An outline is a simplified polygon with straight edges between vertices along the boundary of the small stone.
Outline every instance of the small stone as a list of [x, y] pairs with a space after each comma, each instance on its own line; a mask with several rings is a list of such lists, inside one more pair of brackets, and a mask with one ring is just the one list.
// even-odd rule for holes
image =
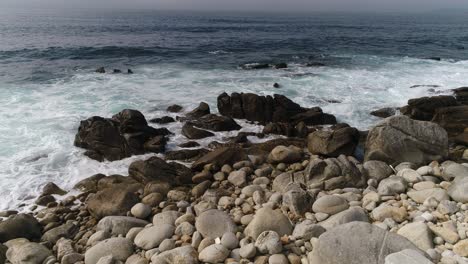
[[138, 203], [132, 207], [131, 210], [132, 215], [138, 218], [143, 219], [147, 218], [151, 213], [151, 207], [143, 203]]
[[427, 250], [433, 248], [433, 243], [432, 234], [430, 230], [425, 223], [416, 222], [407, 224], [399, 229], [397, 233], [402, 236], [405, 237], [412, 242], [422, 250], [426, 251]]
[[215, 238], [220, 237], [226, 232], [237, 232], [237, 227], [232, 219], [229, 215], [222, 211], [214, 209], [212, 209], [204, 212], [197, 218], [195, 226], [198, 231], [205, 237]]
[[249, 259], [253, 258], [256, 254], [256, 248], [254, 244], [252, 243], [250, 243], [245, 245], [240, 248], [239, 253], [242, 258]]
[[468, 240], [466, 239], [464, 240], [462, 240], [456, 243], [453, 249], [454, 252], [458, 255], [464, 257], [468, 257]]
[[200, 252], [199, 257], [200, 261], [208, 263], [213, 263], [213, 264], [225, 262], [223, 261], [228, 257], [230, 252], [227, 248], [220, 244], [214, 244], [205, 248]]
[[378, 192], [379, 194], [384, 196], [388, 195], [392, 195], [399, 194], [405, 192], [407, 187], [407, 183], [405, 179], [401, 177], [395, 176], [389, 176], [391, 177], [382, 180], [379, 184], [378, 188]]
[[238, 247], [239, 243], [239, 241], [235, 234], [231, 232], [228, 232], [224, 233], [221, 239], [221, 244], [225, 246], [226, 248], [231, 250]]
[[228, 177], [228, 181], [232, 184], [236, 186], [240, 186], [245, 185], [246, 181], [246, 172], [244, 171], [234, 171], [230, 173]]
[[315, 201], [312, 207], [313, 211], [317, 213], [324, 213], [330, 215], [336, 214], [349, 208], [349, 206], [347, 200], [339, 196], [335, 195], [326, 195], [321, 197]]
[[275, 255], [271, 255], [268, 260], [268, 264], [289, 264], [289, 262], [285, 255], [281, 254], [273, 254]]
[[175, 240], [173, 239], [164, 239], [159, 246], [159, 251], [162, 252], [163, 252], [174, 249], [175, 247]]
[[417, 251], [410, 249], [406, 249], [399, 252], [394, 253], [390, 254], [385, 257], [385, 264], [433, 264], [433, 262], [426, 258], [425, 257], [424, 255]]
[[255, 243], [255, 245], [260, 253], [267, 254], [276, 254], [281, 252], [282, 250], [282, 246], [281, 242], [280, 237], [276, 232], [272, 231], [265, 231], [260, 234], [257, 239]]

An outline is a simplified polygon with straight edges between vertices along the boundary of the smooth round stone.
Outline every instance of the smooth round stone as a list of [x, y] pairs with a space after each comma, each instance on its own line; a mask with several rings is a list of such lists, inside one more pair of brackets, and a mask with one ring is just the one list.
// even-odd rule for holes
[[163, 252], [174, 249], [175, 247], [175, 240], [173, 239], [164, 239], [159, 246], [159, 251], [162, 252]]
[[147, 218], [151, 213], [151, 208], [149, 205], [142, 203], [138, 203], [132, 207], [131, 210], [132, 215], [138, 218], [143, 219]]
[[214, 244], [205, 248], [200, 252], [199, 256], [199, 260], [203, 262], [216, 264], [217, 263], [223, 263], [225, 259], [229, 256], [230, 251], [227, 248], [220, 244]]
[[85, 254], [85, 264], [96, 264], [101, 258], [106, 256], [111, 255], [116, 259], [124, 262], [127, 258], [133, 254], [133, 243], [129, 239], [117, 237], [115, 238], [111, 238], [100, 242], [94, 246], [88, 249]]
[[253, 258], [256, 254], [256, 248], [254, 244], [252, 242], [241, 247], [239, 251], [239, 255], [243, 258], [249, 259]]
[[271, 255], [268, 260], [268, 264], [289, 264], [289, 262], [286, 256], [282, 254], [273, 254], [275, 255]]
[[135, 245], [139, 247], [147, 250], [155, 248], [159, 246], [162, 241], [166, 239], [171, 237], [174, 233], [175, 228], [172, 225], [166, 224], [148, 227], [139, 232], [134, 241]]
[[326, 195], [321, 197], [315, 201], [312, 207], [313, 211], [317, 213], [323, 213], [331, 215], [338, 213], [345, 210], [349, 208], [349, 205], [346, 199], [336, 195]]
[[221, 239], [221, 244], [225, 246], [226, 248], [231, 250], [235, 248], [239, 245], [239, 243], [238, 239], [234, 233], [230, 232], [225, 232], [227, 233], [224, 233]]
[[237, 231], [237, 226], [228, 214], [222, 211], [214, 209], [210, 209], [202, 213], [197, 219], [195, 224], [196, 228], [205, 238], [209, 237], [210, 238], [216, 238], [221, 237], [224, 233], [229, 232], [233, 232], [233, 233]]

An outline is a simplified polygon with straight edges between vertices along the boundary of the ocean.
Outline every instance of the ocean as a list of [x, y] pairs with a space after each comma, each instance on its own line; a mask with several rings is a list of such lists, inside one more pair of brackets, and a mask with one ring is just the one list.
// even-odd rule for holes
[[[73, 10], [0, 10], [0, 209], [12, 209], [35, 198], [45, 183], [51, 181], [68, 190], [78, 181], [96, 173], [126, 175], [128, 165], [140, 156], [114, 162], [96, 162], [83, 155], [84, 150], [74, 147], [73, 142], [80, 120], [96, 115], [109, 117], [125, 108], [133, 108], [142, 111], [148, 119], [169, 114], [164, 111], [168, 105], [178, 103], [188, 110], [205, 100], [216, 113], [216, 97], [223, 92], [251, 92], [259, 94], [284, 94], [305, 107], [320, 106], [325, 111], [336, 115], [338, 120], [365, 130], [380, 120], [368, 114], [378, 108], [404, 105], [408, 99], [428, 95], [449, 93], [450, 89], [468, 85], [468, 15], [463, 13], [395, 14], [307, 14], [200, 12]], [[288, 63], [287, 69], [244, 70], [238, 66], [248, 63], [281, 63]], [[133, 69], [134, 74], [95, 74], [95, 69], [102, 66], [109, 71]], [[175, 149], [178, 143], [186, 140], [178, 135], [171, 138], [168, 149]], [[246, 131], [260, 131], [261, 127], [244, 124]], [[182, 125], [175, 123], [167, 127], [173, 131], [179, 131]], [[273, 88], [273, 83], [280, 83], [281, 89]], [[221, 139], [225, 134], [217, 133], [215, 139]]]

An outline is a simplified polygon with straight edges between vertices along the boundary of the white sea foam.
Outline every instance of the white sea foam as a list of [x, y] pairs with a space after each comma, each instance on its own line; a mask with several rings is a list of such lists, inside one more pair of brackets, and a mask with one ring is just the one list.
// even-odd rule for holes
[[[306, 107], [319, 105], [327, 112], [334, 114], [342, 121], [364, 130], [378, 120], [367, 113], [379, 107], [404, 105], [409, 98], [428, 95], [427, 87], [409, 88], [414, 85], [439, 85], [435, 89], [442, 92], [467, 84], [468, 61], [451, 62], [411, 59], [383, 58], [368, 56], [357, 56], [350, 58], [358, 62], [355, 67], [327, 67], [309, 68], [293, 65], [284, 70], [204, 70], [182, 67], [178, 65], [148, 65], [133, 69], [137, 74], [129, 75], [100, 74], [80, 72], [69, 78], [48, 85], [26, 84], [20, 85], [0, 84], [0, 209], [15, 208], [21, 203], [34, 199], [46, 182], [52, 181], [69, 190], [76, 182], [95, 173], [127, 175], [128, 164], [141, 157], [133, 157], [119, 161], [98, 163], [83, 156], [83, 150], [73, 147], [73, 140], [80, 120], [94, 115], [109, 116], [125, 108], [140, 109], [148, 119], [168, 114], [164, 110], [169, 104], [178, 103], [190, 110], [201, 101], [207, 101], [216, 112], [216, 97], [222, 92], [251, 92], [259, 94], [281, 93]], [[172, 149], [186, 139], [177, 132], [168, 145]], [[221, 140], [226, 134], [216, 132], [216, 137], [203, 140], [204, 145], [213, 140]], [[245, 131], [260, 131], [262, 127], [246, 125]], [[182, 125], [177, 123], [168, 126], [173, 131], [179, 131]], [[279, 89], [271, 87], [275, 81], [283, 86]], [[342, 103], [327, 103], [331, 99]]]

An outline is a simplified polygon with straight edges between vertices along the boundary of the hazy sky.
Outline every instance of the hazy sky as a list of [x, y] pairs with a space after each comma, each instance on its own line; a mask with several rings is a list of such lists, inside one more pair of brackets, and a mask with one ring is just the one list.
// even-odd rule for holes
[[297, 10], [304, 11], [404, 11], [428, 11], [442, 9], [468, 9], [468, 0], [0, 0], [0, 7], [31, 8], [64, 8], [69, 7], [73, 8], [77, 7], [82, 8], [130, 8], [139, 9], [143, 8], [160, 9], [207, 10], [256, 10], [293, 11]]

